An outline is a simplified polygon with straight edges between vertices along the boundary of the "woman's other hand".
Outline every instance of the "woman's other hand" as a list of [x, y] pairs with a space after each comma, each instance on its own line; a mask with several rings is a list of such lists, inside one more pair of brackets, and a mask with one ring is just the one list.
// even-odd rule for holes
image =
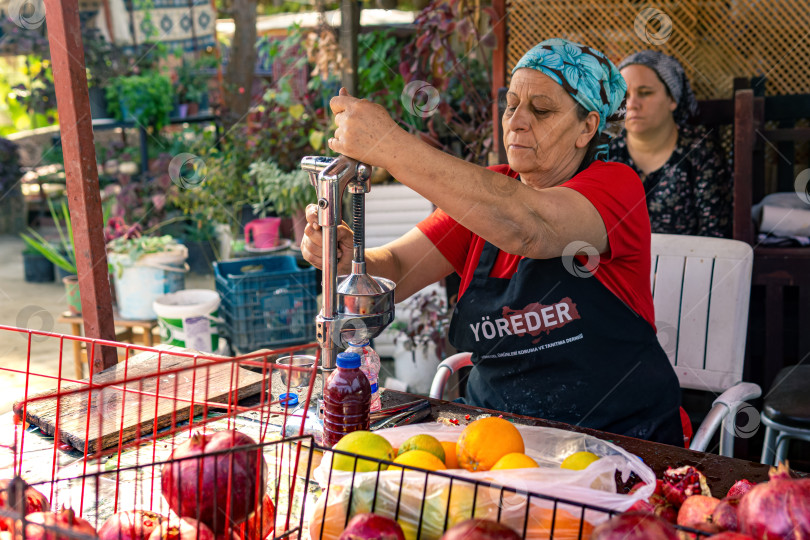
[[331, 99], [330, 106], [335, 116], [336, 130], [327, 143], [333, 151], [371, 165], [385, 167], [386, 162], [397, 159], [398, 138], [407, 135], [394, 121], [383, 106], [350, 96], [345, 88], [341, 88], [339, 95]]
[[[323, 269], [323, 238], [322, 229], [318, 222], [318, 205], [311, 204], [306, 207], [306, 215], [307, 223], [304, 236], [301, 245], [302, 254], [305, 260], [319, 269]], [[350, 274], [351, 270], [351, 262], [353, 251], [353, 233], [345, 223], [341, 223], [337, 229], [337, 243], [338, 275]]]

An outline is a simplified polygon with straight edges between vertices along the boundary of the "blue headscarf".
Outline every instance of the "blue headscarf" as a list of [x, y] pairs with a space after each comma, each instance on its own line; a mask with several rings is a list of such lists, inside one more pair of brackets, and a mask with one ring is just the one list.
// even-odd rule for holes
[[[514, 67], [512, 74], [520, 68], [528, 68], [540, 71], [561, 85], [570, 96], [587, 110], [599, 113], [600, 118], [596, 136], [602, 133], [608, 119], [612, 119], [620, 110], [624, 101], [627, 86], [617, 67], [602, 53], [590, 47], [559, 38], [553, 38], [540, 43], [527, 52]], [[607, 155], [607, 144], [598, 145], [597, 157], [601, 154]]]

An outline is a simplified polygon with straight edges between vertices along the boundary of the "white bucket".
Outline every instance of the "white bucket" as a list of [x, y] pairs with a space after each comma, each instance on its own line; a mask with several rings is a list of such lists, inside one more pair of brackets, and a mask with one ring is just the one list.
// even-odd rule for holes
[[186, 262], [188, 252], [186, 246], [176, 245], [169, 251], [143, 255], [134, 261], [128, 254], [109, 254], [108, 259], [115, 271], [115, 288], [119, 316], [125, 319], [142, 320], [153, 320], [157, 317], [152, 304], [159, 296], [185, 289], [185, 273], [189, 272]]
[[153, 307], [157, 315], [162, 343], [193, 349], [202, 352], [212, 353], [218, 349], [218, 322], [217, 313], [220, 303], [219, 294], [215, 291], [203, 289], [189, 289], [161, 296], [154, 301]]

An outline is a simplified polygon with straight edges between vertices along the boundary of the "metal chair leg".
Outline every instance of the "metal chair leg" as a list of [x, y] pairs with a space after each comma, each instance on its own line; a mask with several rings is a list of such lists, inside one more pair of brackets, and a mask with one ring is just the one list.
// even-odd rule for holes
[[785, 462], [788, 453], [789, 443], [793, 436], [785, 433], [780, 433], [777, 438], [776, 442], [775, 459], [774, 465]]
[[768, 465], [772, 465], [773, 464], [776, 433], [774, 429], [769, 426], [766, 426], [765, 437], [763, 444], [761, 459], [761, 463]]

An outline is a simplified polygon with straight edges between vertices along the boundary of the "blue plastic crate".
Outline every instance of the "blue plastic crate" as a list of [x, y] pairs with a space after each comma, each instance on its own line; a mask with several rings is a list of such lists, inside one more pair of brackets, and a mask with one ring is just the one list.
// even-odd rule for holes
[[216, 287], [221, 299], [220, 313], [225, 322], [225, 330], [234, 351], [247, 352], [260, 348], [282, 347], [315, 341], [315, 319], [317, 312], [317, 288], [315, 268], [300, 269], [293, 256], [269, 256], [220, 262], [214, 264]]

